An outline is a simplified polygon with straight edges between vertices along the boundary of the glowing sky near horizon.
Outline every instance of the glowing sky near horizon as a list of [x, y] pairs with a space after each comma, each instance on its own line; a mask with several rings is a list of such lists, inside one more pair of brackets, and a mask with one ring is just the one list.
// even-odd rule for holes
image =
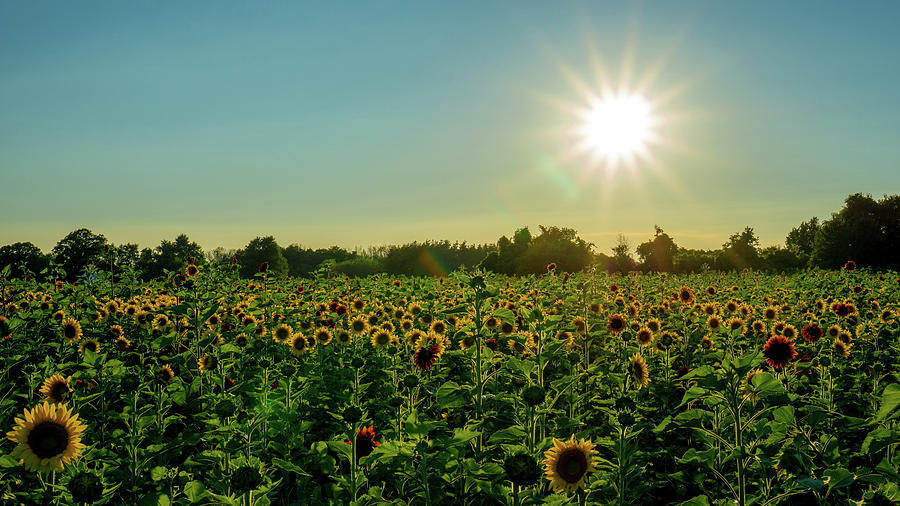
[[[240, 248], [255, 236], [272, 235], [283, 245], [362, 247], [429, 239], [492, 242], [522, 226], [555, 225], [572, 227], [606, 253], [622, 231], [634, 245], [651, 237], [656, 223], [684, 247], [714, 248], [745, 226], [753, 226], [764, 244], [781, 243], [791, 227], [815, 215], [826, 219], [850, 193], [900, 193], [900, 80], [899, 3], [781, 2], [550, 3], [533, 1], [385, 2], [334, 4], [218, 2], [97, 2], [73, 5], [66, 2], [2, 2], [0, 12], [0, 245], [29, 240], [47, 251], [69, 231], [85, 226], [117, 243], [133, 242], [152, 247], [183, 232], [206, 248]], [[617, 171], [596, 170], [598, 161], [578, 148], [579, 113], [606, 91], [635, 93], [647, 99], [662, 122], [646, 156]]]

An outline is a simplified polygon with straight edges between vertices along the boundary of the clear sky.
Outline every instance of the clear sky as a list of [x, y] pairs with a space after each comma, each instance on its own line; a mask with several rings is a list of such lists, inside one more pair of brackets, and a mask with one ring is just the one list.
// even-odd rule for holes
[[[30, 240], [46, 251], [68, 232], [85, 225], [115, 243], [133, 242], [152, 247], [183, 232], [206, 248], [239, 248], [257, 235], [273, 235], [283, 245], [355, 247], [433, 239], [491, 242], [521, 226], [555, 225], [572, 227], [607, 253], [621, 231], [635, 245], [651, 236], [656, 223], [684, 247], [717, 248], [732, 233], [752, 225], [765, 245], [782, 242], [791, 227], [812, 216], [828, 217], [849, 193], [900, 193], [900, 2], [547, 2], [543, 1], [363, 2], [28, 2], [1, 0], [0, 19], [0, 244]], [[658, 138], [635, 163], [614, 172], [573, 147], [578, 114], [605, 85], [641, 93], [653, 104]]]

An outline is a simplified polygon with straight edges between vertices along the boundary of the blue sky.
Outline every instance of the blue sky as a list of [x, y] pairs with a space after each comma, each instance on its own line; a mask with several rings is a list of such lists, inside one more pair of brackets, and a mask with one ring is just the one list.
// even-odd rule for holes
[[[827, 217], [849, 193], [891, 194], [900, 191], [900, 31], [900, 4], [831, 2], [370, 2], [366, 3], [132, 2], [9, 2], [0, 4], [0, 244], [30, 240], [47, 251], [68, 232], [84, 225], [116, 242], [152, 246], [183, 232], [205, 247], [240, 247], [257, 235], [274, 235], [282, 245], [353, 247], [431, 239], [491, 242], [521, 226], [556, 225], [572, 227], [606, 252], [621, 231], [635, 245], [650, 236], [657, 223], [685, 247], [718, 247], [732, 233], [753, 225], [764, 244], [781, 243], [791, 227], [812, 216]], [[658, 143], [648, 146], [649, 157], [611, 174], [590, 157], [572, 153], [577, 112], [590, 104], [586, 92], [600, 93], [602, 82], [644, 93], [661, 119]]]

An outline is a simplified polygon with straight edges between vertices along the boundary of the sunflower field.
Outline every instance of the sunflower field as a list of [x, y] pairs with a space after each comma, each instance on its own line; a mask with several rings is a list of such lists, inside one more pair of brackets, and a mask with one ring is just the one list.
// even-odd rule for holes
[[254, 280], [241, 279], [233, 268], [191, 265], [163, 281], [146, 283], [102, 273], [76, 284], [2, 278], [0, 410], [6, 433], [0, 452], [0, 501], [4, 504], [427, 504], [895, 504], [900, 502], [900, 425], [900, 280], [895, 272], [873, 272], [848, 265], [844, 269], [777, 276], [750, 272], [622, 276], [590, 272], [516, 277], [459, 272], [446, 277], [274, 278], [262, 267]]

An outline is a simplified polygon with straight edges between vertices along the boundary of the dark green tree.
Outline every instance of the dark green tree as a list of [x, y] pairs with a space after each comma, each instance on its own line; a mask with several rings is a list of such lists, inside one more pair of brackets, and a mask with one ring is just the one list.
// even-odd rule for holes
[[674, 269], [674, 261], [678, 248], [673, 239], [658, 226], [655, 225], [655, 234], [654, 238], [645, 242], [640, 244], [636, 249], [638, 255], [645, 268], [650, 271], [661, 272], [672, 272]]
[[811, 264], [824, 268], [836, 268], [841, 266], [848, 260], [854, 260], [858, 265], [879, 266], [895, 266], [900, 263], [900, 236], [900, 196], [885, 196], [881, 201], [875, 201], [871, 196], [857, 193], [847, 197], [843, 208], [822, 224], [815, 236], [811, 258]]
[[[89, 264], [102, 261], [107, 250], [107, 239], [102, 234], [95, 234], [85, 227], [71, 232], [57, 243], [52, 252], [55, 262], [66, 271], [66, 281], [75, 281]], [[103, 268], [102, 264], [97, 267]]]
[[805, 263], [807, 263], [812, 253], [815, 236], [820, 227], [820, 224], [817, 217], [814, 217], [809, 220], [803, 222], [788, 233], [785, 240], [785, 247], [792, 252]]
[[242, 249], [237, 251], [236, 255], [240, 268], [240, 274], [244, 277], [252, 277], [258, 272], [260, 265], [264, 262], [269, 262], [268, 271], [269, 275], [285, 276], [288, 272], [288, 265], [281, 248], [272, 236], [257, 237], [251, 241]]
[[747, 268], [753, 269], [758, 267], [759, 263], [759, 241], [752, 227], [746, 227], [742, 232], [732, 234], [727, 242], [723, 244], [723, 247], [717, 259], [717, 267], [722, 270], [737, 270]]
[[33, 274], [40, 275], [41, 271], [49, 265], [50, 258], [31, 242], [18, 242], [13, 244], [0, 247], [0, 269], [8, 265], [10, 266], [10, 275], [14, 277], [21, 277], [25, 274], [25, 270], [29, 271]]
[[619, 233], [617, 237], [617, 243], [612, 249], [613, 255], [611, 263], [608, 267], [608, 271], [622, 273], [631, 271], [636, 268], [636, 263], [630, 252], [631, 248], [624, 234]]
[[529, 241], [529, 245], [518, 261], [517, 273], [522, 274], [538, 274], [546, 272], [546, 267], [551, 263], [555, 263], [559, 272], [577, 272], [582, 270], [590, 264], [592, 259], [592, 245], [579, 237], [574, 229], [553, 226], [547, 227], [540, 225], [540, 234]]

